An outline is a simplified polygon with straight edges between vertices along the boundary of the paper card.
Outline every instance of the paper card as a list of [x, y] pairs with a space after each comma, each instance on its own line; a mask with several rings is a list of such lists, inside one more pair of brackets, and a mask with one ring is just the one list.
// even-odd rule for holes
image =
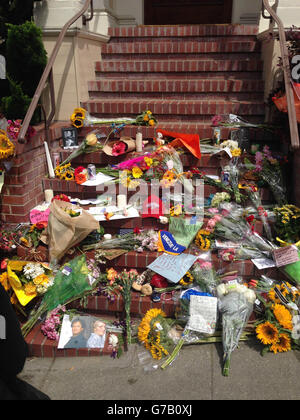
[[259, 258], [257, 259], [253, 259], [251, 260], [256, 267], [260, 270], [265, 269], [276, 267], [276, 265], [274, 261], [270, 259], [264, 258]]
[[30, 211], [30, 220], [32, 224], [34, 224], [42, 222], [48, 222], [48, 220], [50, 213], [50, 208], [46, 209], [48, 210], [42, 211], [34, 209]]
[[232, 154], [230, 148], [228, 147], [226, 147], [221, 150], [219, 150], [214, 153], [213, 154], [215, 155], [223, 152], [228, 153], [226, 154], [230, 157], [228, 158], [232, 158]]
[[109, 206], [107, 207], [91, 207], [89, 208], [88, 213], [92, 214], [97, 221], [106, 221], [106, 218], [104, 214], [105, 212], [109, 213], [120, 212], [112, 216], [109, 220], [117, 220], [122, 219], [135, 218], [139, 217], [139, 213], [138, 210], [133, 207], [128, 208], [127, 210], [126, 217], [122, 211], [121, 213], [119, 208], [115, 206]]
[[100, 172], [101, 173], [98, 173], [95, 180], [89, 180], [83, 183], [82, 185], [85, 186], [97, 186], [105, 183], [114, 179], [113, 177], [106, 175]]
[[217, 306], [218, 298], [214, 297], [191, 295], [190, 300], [190, 316], [187, 328], [191, 330], [196, 331], [200, 333], [210, 334], [214, 334], [216, 328], [217, 318]]
[[299, 261], [298, 249], [295, 246], [291, 245], [293, 246], [289, 246], [277, 249], [273, 251], [273, 254], [275, 261], [277, 267], [280, 267], [294, 263]]
[[147, 267], [153, 271], [161, 275], [171, 282], [174, 283], [178, 283], [184, 276], [190, 268], [198, 258], [198, 256], [187, 254], [182, 254], [174, 256], [165, 253], [160, 256], [152, 263]]

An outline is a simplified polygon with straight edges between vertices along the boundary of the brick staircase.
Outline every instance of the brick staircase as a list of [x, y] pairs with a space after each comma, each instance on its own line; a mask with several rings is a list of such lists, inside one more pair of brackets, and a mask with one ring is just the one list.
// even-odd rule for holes
[[[237, 114], [252, 122], [263, 121], [264, 115], [262, 67], [257, 38], [257, 27], [236, 25], [193, 25], [191, 26], [147, 26], [131, 28], [110, 28], [110, 42], [102, 49], [102, 60], [95, 64], [96, 79], [88, 84], [90, 99], [80, 104], [93, 115], [103, 118], [109, 118], [127, 116], [132, 118], [149, 108], [159, 120], [159, 127], [177, 132], [199, 134], [201, 138], [212, 138], [211, 118], [217, 114]], [[75, 351], [56, 349], [56, 344], [46, 339], [37, 326], [27, 338], [31, 355], [41, 357], [94, 355], [100, 352], [83, 350]], [[44, 177], [42, 180], [43, 190], [53, 189], [54, 194], [64, 193], [75, 198], [95, 198], [98, 193], [95, 187], [85, 187], [72, 182]], [[170, 316], [175, 316], [176, 304], [170, 295], [163, 295], [159, 303], [154, 303], [150, 297], [142, 297], [140, 293], [133, 292], [131, 311], [133, 317], [139, 319], [149, 308], [160, 307]], [[123, 311], [124, 305], [120, 295], [111, 303], [103, 296], [94, 296], [89, 298], [84, 310], [79, 303], [72, 305], [91, 314], [100, 315], [104, 313], [112, 317], [117, 316]], [[262, 274], [266, 274], [273, 278], [278, 276], [278, 271], [272, 269], [258, 272], [251, 261], [243, 261], [226, 263], [214, 256], [214, 267], [227, 272], [235, 270], [246, 279], [258, 277]], [[148, 252], [139, 253], [130, 252], [113, 260], [112, 265], [118, 270], [128, 267], [142, 271], [161, 254]], [[197, 167], [211, 175], [220, 175], [221, 168], [226, 162], [226, 158], [217, 158], [210, 155], [203, 155], [199, 161], [190, 154], [181, 155], [184, 168]], [[110, 221], [101, 223], [107, 233], [118, 233], [119, 229], [131, 229], [135, 227], [165, 229], [165, 226], [152, 219], [139, 218], [120, 221]], [[82, 156], [73, 161], [73, 167], [93, 163], [99, 167], [118, 163], [124, 159], [108, 157], [101, 152]], [[155, 136], [155, 129], [150, 127], [142, 127], [143, 137], [151, 141]], [[56, 136], [53, 151], [59, 152], [62, 162], [70, 153], [56, 146], [58, 140]], [[137, 128], [133, 126], [126, 127], [121, 134], [135, 137]], [[264, 202], [271, 202], [272, 198], [268, 190], [261, 191]], [[215, 188], [205, 185], [205, 198], [216, 192]], [[83, 127], [79, 132], [81, 138], [92, 129]], [[223, 127], [221, 138], [228, 138], [229, 130]], [[257, 230], [262, 232], [262, 226], [258, 223]]]
[[[110, 28], [109, 33], [111, 37], [109, 43], [103, 47], [101, 60], [95, 64], [96, 80], [89, 82], [88, 87], [90, 99], [81, 105], [92, 114], [99, 117], [128, 116], [134, 117], [149, 108], [157, 118], [160, 126], [173, 131], [199, 134], [201, 138], [211, 138], [212, 132], [211, 119], [214, 115], [234, 113], [252, 122], [262, 121], [264, 117], [262, 62], [260, 58], [260, 46], [256, 37], [259, 29], [255, 26], [229, 25], [193, 25], [191, 26], [145, 26], [130, 28]], [[144, 128], [144, 137], [153, 137], [154, 129]], [[123, 134], [128, 135], [135, 135], [135, 131], [128, 127]], [[228, 130], [223, 129], [222, 136], [227, 139]]]

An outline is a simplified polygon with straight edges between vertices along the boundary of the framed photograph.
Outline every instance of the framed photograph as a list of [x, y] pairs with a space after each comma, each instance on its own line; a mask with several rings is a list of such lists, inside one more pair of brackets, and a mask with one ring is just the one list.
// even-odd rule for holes
[[104, 347], [108, 347], [110, 343], [109, 337], [114, 333], [118, 334], [122, 334], [122, 328], [113, 326], [112, 323], [104, 319], [87, 315], [82, 315], [76, 316], [71, 319], [69, 315], [64, 315], [58, 347], [58, 349], [85, 348], [91, 348], [104, 349]]
[[62, 132], [63, 148], [65, 149], [69, 148], [73, 148], [78, 147], [78, 138], [77, 129], [74, 127], [70, 127], [68, 128], [62, 128]]

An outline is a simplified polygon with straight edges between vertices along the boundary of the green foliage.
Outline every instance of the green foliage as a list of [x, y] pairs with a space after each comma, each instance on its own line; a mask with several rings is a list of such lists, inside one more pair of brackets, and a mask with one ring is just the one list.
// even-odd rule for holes
[[22, 24], [26, 21], [31, 21], [33, 14], [33, 6], [34, 0], [0, 0], [0, 37], [4, 42], [0, 47], [0, 53], [5, 55], [5, 43], [7, 36], [8, 29], [6, 25], [8, 23], [18, 25]]
[[15, 81], [22, 84], [23, 93], [32, 97], [33, 95], [47, 63], [47, 55], [43, 45], [41, 30], [32, 22], [26, 22], [21, 25], [8, 24], [8, 33], [6, 49], [7, 71], [10, 77]]
[[[28, 95], [24, 94], [21, 85], [17, 83], [12, 80], [9, 80], [11, 95], [3, 98], [0, 104], [1, 112], [7, 117], [5, 118], [13, 120], [20, 119], [24, 119], [28, 108], [31, 102], [31, 98]], [[37, 124], [40, 120], [40, 114], [38, 109], [34, 115], [31, 122], [33, 124]]]

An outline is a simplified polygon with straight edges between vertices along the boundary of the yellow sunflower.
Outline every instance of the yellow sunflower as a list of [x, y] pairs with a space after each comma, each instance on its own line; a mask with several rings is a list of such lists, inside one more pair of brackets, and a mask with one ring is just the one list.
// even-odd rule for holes
[[292, 316], [289, 310], [284, 306], [280, 304], [274, 304], [272, 307], [273, 312], [275, 317], [281, 326], [286, 329], [291, 330], [292, 330], [293, 326], [292, 320]]
[[256, 327], [256, 331], [257, 337], [263, 344], [268, 345], [273, 344], [277, 342], [279, 337], [278, 330], [275, 325], [271, 324], [270, 322], [266, 321], [266, 322], [261, 324]]
[[195, 243], [198, 248], [202, 250], [206, 250], [210, 249], [211, 243], [207, 236], [202, 229], [197, 234], [196, 238], [195, 239]]
[[84, 119], [76, 116], [76, 114], [72, 114], [71, 118], [70, 118], [72, 125], [76, 127], [76, 128], [80, 128], [83, 127]]
[[75, 108], [74, 111], [73, 115], [74, 115], [78, 118], [84, 119], [86, 114], [86, 110], [84, 108], [78, 107], [80, 108]]
[[155, 308], [148, 311], [147, 312], [141, 322], [138, 329], [138, 337], [139, 341], [143, 343], [147, 342], [149, 334], [151, 330], [151, 321], [160, 315], [161, 316], [166, 317], [166, 314], [160, 309]]
[[13, 156], [15, 152], [15, 147], [8, 137], [7, 133], [3, 130], [0, 129], [0, 159], [7, 159]]
[[194, 278], [190, 272], [187, 272], [183, 278], [179, 281], [179, 285], [180, 284], [184, 286], [187, 286], [191, 284], [192, 282], [193, 284]]
[[286, 352], [291, 350], [291, 340], [289, 336], [287, 334], [283, 333], [284, 334], [280, 334], [277, 342], [271, 345], [270, 350], [276, 354], [278, 352]]

